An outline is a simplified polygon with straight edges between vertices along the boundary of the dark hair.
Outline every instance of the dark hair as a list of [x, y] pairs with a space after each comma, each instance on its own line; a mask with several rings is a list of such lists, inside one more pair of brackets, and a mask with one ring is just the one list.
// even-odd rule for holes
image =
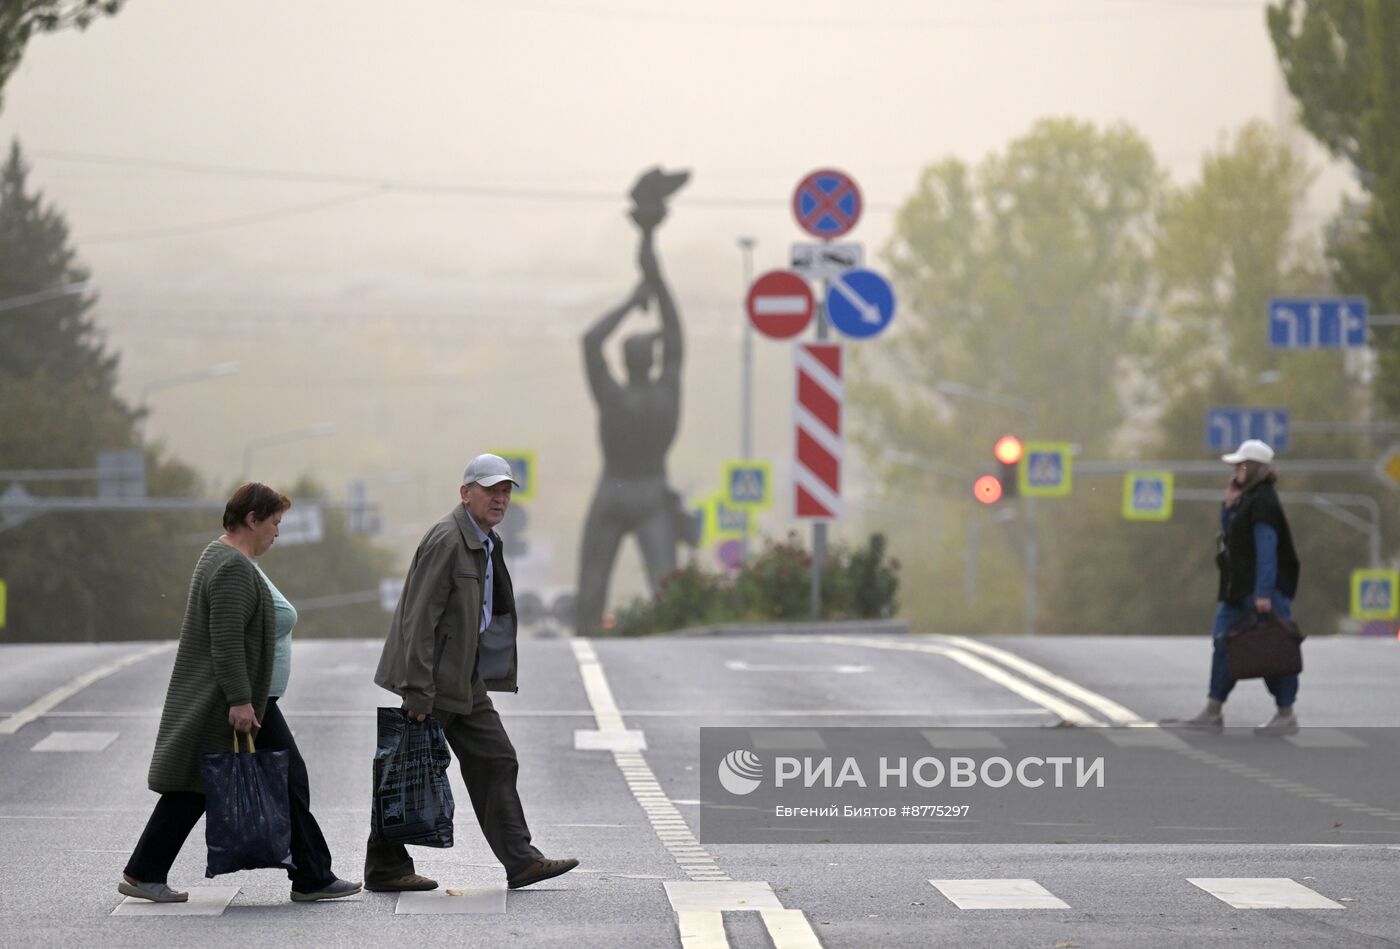
[[264, 484], [257, 482], [246, 482], [236, 489], [228, 501], [224, 512], [222, 524], [227, 532], [245, 525], [247, 514], [252, 513], [258, 522], [290, 509], [292, 503], [289, 498]]

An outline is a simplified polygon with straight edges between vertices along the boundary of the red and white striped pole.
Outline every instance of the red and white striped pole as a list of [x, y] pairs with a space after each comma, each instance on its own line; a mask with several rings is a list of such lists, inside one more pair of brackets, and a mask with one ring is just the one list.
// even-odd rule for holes
[[795, 349], [795, 453], [793, 471], [794, 514], [796, 518], [824, 522], [839, 518], [842, 512], [841, 489], [841, 468], [844, 451], [844, 441], [842, 421], [844, 396], [842, 347], [839, 343], [800, 343]]

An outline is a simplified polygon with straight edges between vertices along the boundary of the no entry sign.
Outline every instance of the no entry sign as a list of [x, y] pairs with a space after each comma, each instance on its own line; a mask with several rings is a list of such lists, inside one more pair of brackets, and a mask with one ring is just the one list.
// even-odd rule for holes
[[810, 173], [798, 184], [793, 197], [793, 213], [799, 225], [811, 235], [824, 239], [837, 238], [849, 232], [856, 224], [861, 214], [863, 203], [859, 188], [850, 176], [837, 170], [823, 169]]
[[814, 312], [814, 299], [807, 281], [796, 273], [786, 270], [774, 270], [761, 275], [751, 286], [746, 303], [746, 307], [750, 321], [756, 330], [772, 338], [783, 339], [792, 337], [802, 332], [810, 322]]

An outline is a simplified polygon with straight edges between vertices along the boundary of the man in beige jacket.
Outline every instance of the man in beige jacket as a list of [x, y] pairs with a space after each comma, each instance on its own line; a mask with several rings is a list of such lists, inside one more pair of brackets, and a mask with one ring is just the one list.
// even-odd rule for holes
[[[431, 527], [418, 546], [393, 618], [375, 677], [376, 684], [401, 696], [406, 715], [420, 722], [430, 713], [437, 718], [456, 757], [484, 836], [505, 868], [509, 888], [521, 888], [561, 874], [579, 865], [576, 859], [547, 859], [533, 845], [517, 791], [518, 761], [513, 747], [487, 692], [516, 690], [516, 621], [512, 586], [505, 566], [501, 539], [493, 530], [506, 515], [514, 482], [507, 461], [491, 453], [474, 458], [464, 473], [459, 506]], [[378, 839], [372, 832], [366, 851], [366, 888], [376, 891], [431, 890], [437, 882], [415, 873], [413, 861], [403, 843]]]

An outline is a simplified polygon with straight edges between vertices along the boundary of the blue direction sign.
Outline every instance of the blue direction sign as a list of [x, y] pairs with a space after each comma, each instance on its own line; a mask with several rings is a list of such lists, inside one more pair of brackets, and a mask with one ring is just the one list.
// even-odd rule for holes
[[826, 301], [827, 313], [836, 329], [848, 337], [865, 338], [874, 336], [883, 331], [891, 322], [895, 311], [895, 299], [892, 286], [882, 275], [868, 269], [853, 269], [835, 278], [830, 283]]
[[1366, 346], [1367, 300], [1363, 297], [1300, 297], [1296, 298], [1272, 298], [1269, 305], [1269, 338], [1271, 347], [1287, 349], [1354, 348]]
[[837, 170], [823, 169], [811, 173], [800, 182], [793, 195], [793, 211], [799, 225], [810, 234], [818, 238], [829, 239], [840, 237], [853, 229], [861, 214], [863, 203], [859, 188], [850, 176]]
[[1207, 449], [1214, 451], [1232, 450], [1246, 439], [1261, 439], [1278, 451], [1283, 451], [1288, 447], [1290, 418], [1288, 410], [1280, 408], [1226, 407], [1218, 406], [1207, 409], [1205, 424], [1205, 433]]

